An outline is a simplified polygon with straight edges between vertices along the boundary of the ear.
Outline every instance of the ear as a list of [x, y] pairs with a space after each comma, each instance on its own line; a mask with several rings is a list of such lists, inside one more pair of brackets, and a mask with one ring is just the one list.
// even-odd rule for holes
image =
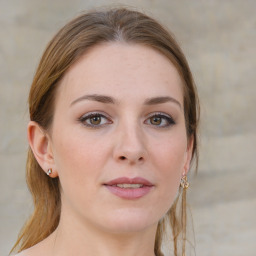
[[194, 138], [192, 135], [188, 140], [186, 153], [185, 154], [184, 164], [182, 176], [188, 175], [187, 174], [188, 172], [190, 167], [192, 156], [194, 142]]
[[27, 134], [29, 143], [35, 157], [38, 163], [45, 172], [46, 174], [48, 170], [48, 169], [52, 169], [52, 172], [50, 176], [53, 178], [58, 176], [57, 169], [56, 171], [55, 164], [52, 149], [52, 144], [51, 140], [49, 136], [45, 130], [41, 128], [39, 124], [33, 121], [30, 121], [28, 125]]

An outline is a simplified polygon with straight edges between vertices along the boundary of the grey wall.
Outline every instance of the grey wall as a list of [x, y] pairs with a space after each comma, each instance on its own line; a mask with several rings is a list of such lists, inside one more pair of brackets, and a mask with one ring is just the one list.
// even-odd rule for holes
[[[201, 159], [197, 177], [191, 176], [190, 203], [193, 215], [198, 256], [255, 256], [256, 222], [256, 163], [256, 129], [256, 80], [255, 76], [256, 62], [256, 0], [207, 0], [203, 1], [181, 0], [128, 0], [118, 2], [139, 7], [152, 14], [173, 31], [187, 56], [197, 83], [202, 106], [201, 141]], [[82, 10], [99, 5], [112, 3], [116, 1], [48, 0], [41, 1], [29, 0], [0, 0], [0, 142], [0, 255], [6, 255], [16, 239], [18, 231], [32, 208], [31, 199], [25, 184], [25, 163], [27, 144], [26, 140], [27, 106], [26, 101], [29, 88], [38, 61], [46, 44], [57, 30], [67, 21]]]

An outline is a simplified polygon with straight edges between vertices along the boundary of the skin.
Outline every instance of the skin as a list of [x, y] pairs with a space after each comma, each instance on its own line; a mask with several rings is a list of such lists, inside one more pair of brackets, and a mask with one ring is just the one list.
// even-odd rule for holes
[[[36, 255], [61, 256], [72, 255], [130, 255], [154, 255], [154, 243], [157, 224], [171, 206], [177, 194], [181, 177], [188, 172], [193, 141], [187, 139], [183, 108], [183, 87], [181, 79], [175, 67], [165, 56], [146, 46], [122, 43], [106, 43], [94, 47], [67, 71], [58, 88], [53, 122], [49, 132], [45, 132], [34, 122], [30, 122], [28, 128], [28, 137], [30, 145], [40, 165], [46, 171], [52, 167], [51, 178], [59, 176], [61, 187], [62, 206], [60, 223], [56, 231], [43, 241], [20, 254], [25, 256]], [[121, 198], [111, 193], [104, 185], [108, 181], [121, 177], [139, 177], [149, 180], [154, 185], [149, 193], [138, 199], [129, 200]], [[112, 102], [103, 102], [106, 98], [99, 97], [95, 98], [87, 95], [100, 95], [111, 97]], [[89, 119], [88, 114], [97, 112], [102, 116]]]

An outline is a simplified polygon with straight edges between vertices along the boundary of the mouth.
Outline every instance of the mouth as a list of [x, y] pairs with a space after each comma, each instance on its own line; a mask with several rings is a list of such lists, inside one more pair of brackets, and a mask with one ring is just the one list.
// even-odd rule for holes
[[117, 196], [123, 199], [129, 199], [131, 200], [140, 198], [146, 195], [152, 190], [154, 186], [152, 183], [145, 179], [140, 177], [136, 177], [131, 179], [126, 177], [122, 177], [115, 179], [103, 184], [108, 190], [110, 192], [116, 196]]
[[143, 184], [115, 184], [117, 185], [112, 185], [114, 186], [126, 189], [133, 189], [140, 188], [144, 186]]

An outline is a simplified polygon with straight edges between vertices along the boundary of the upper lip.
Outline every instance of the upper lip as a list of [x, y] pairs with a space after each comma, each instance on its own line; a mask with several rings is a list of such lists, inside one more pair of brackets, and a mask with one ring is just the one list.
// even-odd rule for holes
[[141, 184], [145, 186], [153, 186], [153, 184], [151, 182], [144, 178], [140, 177], [131, 178], [125, 177], [120, 177], [109, 181], [103, 184], [105, 185], [114, 186], [112, 185], [121, 184]]

